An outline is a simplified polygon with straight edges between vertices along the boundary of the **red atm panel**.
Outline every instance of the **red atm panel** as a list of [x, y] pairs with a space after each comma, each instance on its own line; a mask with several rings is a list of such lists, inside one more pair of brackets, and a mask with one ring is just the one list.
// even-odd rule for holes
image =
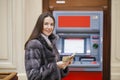
[[90, 28], [90, 16], [58, 16], [58, 26], [62, 28], [66, 28], [65, 27], [69, 28], [70, 27], [79, 28], [83, 27], [84, 28]]
[[72, 71], [74, 72], [71, 71], [67, 76], [62, 79], [63, 80], [102, 80], [102, 72], [82, 72], [80, 71], [81, 72], [76, 72]]

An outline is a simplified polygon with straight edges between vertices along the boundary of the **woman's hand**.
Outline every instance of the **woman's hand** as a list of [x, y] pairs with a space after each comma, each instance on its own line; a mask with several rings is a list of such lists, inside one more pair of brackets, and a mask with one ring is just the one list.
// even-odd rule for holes
[[61, 69], [64, 69], [71, 64], [73, 60], [72, 59], [68, 61], [63, 62], [65, 61], [61, 61], [57, 62], [57, 66]]
[[61, 69], [65, 69], [67, 65], [68, 67], [69, 63], [69, 62], [58, 61], [57, 63], [56, 63], [59, 68]]

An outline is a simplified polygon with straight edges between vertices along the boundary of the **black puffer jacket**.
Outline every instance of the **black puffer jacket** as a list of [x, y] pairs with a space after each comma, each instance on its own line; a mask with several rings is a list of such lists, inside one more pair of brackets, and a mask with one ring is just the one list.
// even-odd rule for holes
[[[63, 70], [64, 69], [59, 69], [56, 64], [56, 56], [57, 57], [59, 57], [59, 55], [55, 46], [55, 43], [56, 37], [52, 35], [52, 37], [49, 37], [49, 38], [53, 44], [53, 48], [49, 47], [47, 43], [44, 38], [40, 35], [38, 38], [31, 40], [27, 43], [25, 50], [25, 67], [27, 75], [28, 80], [62, 80], [60, 79], [68, 74], [68, 68], [67, 68]], [[59, 59], [57, 60], [58, 62], [59, 60]]]

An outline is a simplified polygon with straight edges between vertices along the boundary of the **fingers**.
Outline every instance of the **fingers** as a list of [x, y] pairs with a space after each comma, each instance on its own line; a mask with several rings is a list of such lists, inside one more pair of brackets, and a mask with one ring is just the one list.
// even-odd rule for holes
[[63, 70], [66, 66], [66, 63], [62, 62], [64, 61], [59, 61], [58, 63], [57, 61], [57, 66], [61, 69], [62, 68]]
[[67, 61], [59, 61], [56, 63], [57, 65], [60, 69], [64, 69], [68, 66], [73, 62], [73, 58]]

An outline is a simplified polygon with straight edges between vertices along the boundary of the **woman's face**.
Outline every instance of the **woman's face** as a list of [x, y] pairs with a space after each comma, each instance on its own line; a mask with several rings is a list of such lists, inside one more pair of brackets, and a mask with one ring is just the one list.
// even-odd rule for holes
[[49, 16], [45, 18], [43, 22], [43, 28], [42, 33], [46, 35], [47, 36], [51, 35], [52, 31], [53, 33], [54, 27], [54, 20], [50, 17]]

